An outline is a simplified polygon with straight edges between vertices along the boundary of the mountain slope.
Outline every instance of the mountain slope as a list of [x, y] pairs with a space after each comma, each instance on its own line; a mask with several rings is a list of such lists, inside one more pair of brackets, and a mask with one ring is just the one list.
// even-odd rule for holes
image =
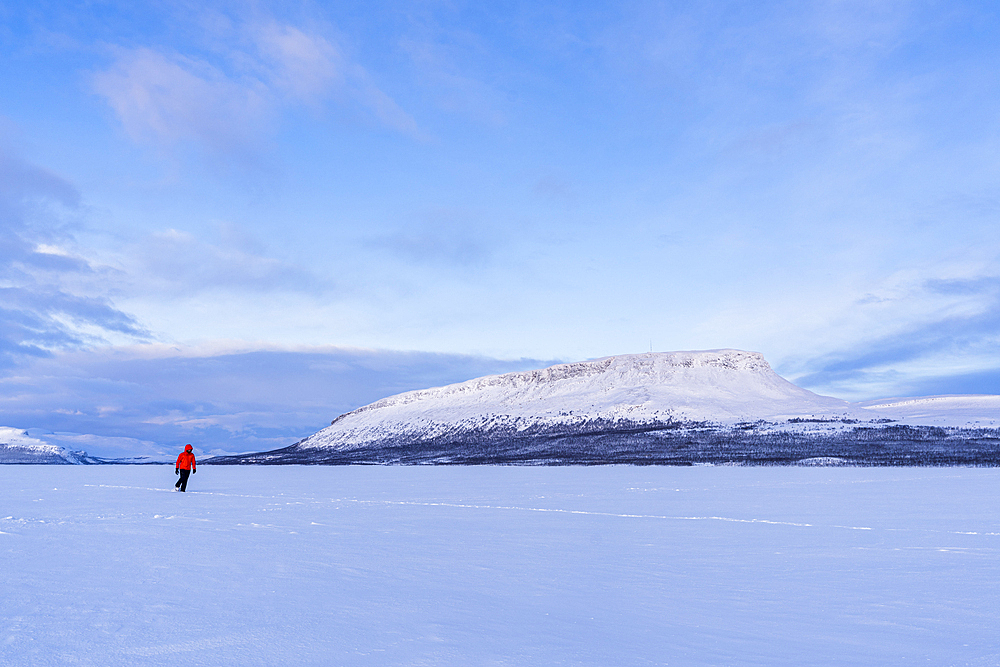
[[85, 452], [78, 452], [29, 436], [27, 432], [20, 429], [0, 426], [0, 464], [77, 464], [90, 462]]
[[340, 416], [326, 428], [290, 447], [258, 454], [216, 458], [212, 463], [313, 464], [379, 463], [490, 464], [693, 464], [697, 463], [921, 465], [1000, 465], [1000, 431], [973, 416], [989, 415], [1000, 403], [996, 397], [955, 397], [951, 400], [902, 400], [853, 404], [800, 389], [777, 375], [760, 354], [732, 349], [617, 356], [520, 373], [490, 376], [452, 385], [394, 395]]
[[327, 428], [299, 443], [300, 448], [349, 449], [399, 440], [425, 440], [446, 437], [482, 437], [557, 431], [607, 429], [610, 424], [632, 429], [640, 425], [710, 423], [721, 425], [763, 419], [845, 415], [850, 412], [848, 402], [818, 395], [797, 387], [777, 375], [759, 353], [728, 350], [619, 355], [591, 361], [563, 364], [541, 370], [484, 377], [448, 386], [410, 392], [386, 398], [341, 416]]
[[992, 428], [1000, 426], [1000, 395], [941, 395], [933, 396], [881, 399], [852, 404], [853, 408], [860, 408], [866, 412], [885, 418], [911, 425], [929, 425], [951, 427]]

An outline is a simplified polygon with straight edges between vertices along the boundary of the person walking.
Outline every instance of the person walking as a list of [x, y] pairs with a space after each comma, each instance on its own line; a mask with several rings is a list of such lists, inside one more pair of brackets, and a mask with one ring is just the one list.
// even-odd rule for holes
[[175, 485], [175, 489], [185, 493], [188, 480], [190, 474], [196, 472], [196, 461], [193, 452], [193, 448], [191, 444], [187, 444], [184, 451], [178, 456], [175, 466], [175, 474], [180, 476]]

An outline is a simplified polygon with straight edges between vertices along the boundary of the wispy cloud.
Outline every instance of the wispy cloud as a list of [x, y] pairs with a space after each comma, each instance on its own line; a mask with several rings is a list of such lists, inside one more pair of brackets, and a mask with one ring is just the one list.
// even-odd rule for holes
[[[978, 276], [969, 278], [928, 279], [906, 299], [928, 305], [928, 312], [924, 316], [899, 322], [891, 333], [857, 341], [853, 346], [823, 355], [809, 362], [812, 370], [796, 378], [796, 382], [804, 386], [842, 395], [863, 392], [866, 398], [879, 394], [918, 395], [960, 385], [959, 378], [974, 378], [979, 391], [1000, 393], [1000, 306], [1000, 276]], [[988, 377], [990, 383], [988, 388], [983, 384]]]
[[105, 340], [107, 336], [118, 335], [127, 339], [145, 339], [148, 334], [134, 318], [119, 310], [101, 294], [82, 293], [72, 287], [96, 272], [94, 267], [85, 259], [64, 248], [74, 245], [69, 225], [79, 203], [79, 196], [71, 184], [47, 171], [25, 162], [0, 149], [0, 365], [10, 365], [25, 356], [46, 356], [56, 349], [70, 348]]
[[317, 108], [331, 101], [356, 109], [386, 128], [418, 139], [424, 136], [414, 119], [379, 86], [366, 68], [346, 57], [333, 38], [308, 28], [256, 15], [231, 21], [232, 30], [215, 32], [215, 42], [210, 52], [188, 53], [153, 45], [131, 48], [112, 46], [113, 62], [110, 68], [92, 74], [93, 90], [106, 99], [132, 140], [167, 148], [187, 142], [224, 154], [256, 150], [276, 130], [282, 111], [300, 104]]
[[[145, 443], [136, 453], [148, 453], [150, 442], [163, 447], [193, 441], [203, 450], [256, 451], [286, 446], [326, 426], [337, 415], [398, 392], [452, 383], [484, 375], [539, 367], [548, 363], [535, 360], [508, 361], [464, 355], [334, 348], [278, 349], [180, 349], [159, 345], [66, 352], [0, 375], [0, 410], [6, 422], [22, 428], [91, 434], [107, 438], [126, 438]], [[95, 449], [90, 454], [124, 456], [131, 440], [118, 443], [114, 452]], [[96, 440], [92, 447], [108, 446]]]
[[174, 229], [164, 230], [147, 235], [120, 250], [119, 259], [124, 269], [123, 283], [128, 282], [130, 292], [158, 293], [161, 297], [183, 295], [187, 297], [207, 291], [234, 291], [252, 294], [264, 292], [287, 291], [314, 293], [331, 289], [329, 282], [296, 264], [271, 256], [266, 247], [254, 237], [233, 223], [219, 224], [214, 239]]
[[461, 209], [438, 208], [414, 217], [407, 226], [402, 226], [363, 238], [362, 243], [364, 247], [383, 252], [411, 265], [431, 266], [440, 269], [466, 269], [472, 267], [481, 268], [492, 260], [503, 241], [499, 231], [486, 224], [481, 214]]
[[224, 152], [255, 144], [273, 114], [270, 91], [265, 84], [250, 77], [235, 80], [207, 62], [176, 54], [166, 55], [147, 48], [117, 49], [114, 67], [94, 75], [94, 90], [106, 98], [131, 138], [135, 141], [169, 146], [184, 141], [194, 141]]
[[261, 57], [260, 67], [267, 72], [262, 76], [276, 87], [303, 101], [311, 102], [328, 94], [332, 87], [345, 84], [349, 65], [339, 50], [327, 38], [314, 34], [308, 34], [295, 26], [273, 22], [269, 22], [251, 29]]

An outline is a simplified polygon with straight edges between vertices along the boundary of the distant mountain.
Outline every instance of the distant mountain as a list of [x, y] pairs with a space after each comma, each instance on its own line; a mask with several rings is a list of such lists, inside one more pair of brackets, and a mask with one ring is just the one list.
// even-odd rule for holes
[[34, 435], [29, 432], [19, 428], [0, 426], [0, 464], [146, 464], [169, 463], [173, 460], [171, 456], [158, 456], [140, 455], [112, 458], [93, 455], [72, 445], [95, 445], [100, 449], [108, 449], [106, 444], [109, 440], [120, 449], [119, 441], [139, 442], [145, 446], [146, 442], [117, 437], [45, 432], [38, 433], [41, 429], [36, 430]]
[[731, 350], [624, 355], [560, 365], [541, 370], [484, 377], [457, 384], [394, 395], [340, 416], [328, 427], [289, 447], [265, 453], [213, 459], [213, 463], [306, 464], [370, 463], [554, 464], [841, 463], [884, 465], [927, 464], [1000, 465], [1000, 396], [902, 398], [854, 404], [801, 389], [777, 375], [759, 353]]
[[84, 451], [72, 451], [64, 447], [54, 445], [30, 436], [24, 430], [8, 427], [0, 427], [0, 464], [76, 464], [93, 462]]

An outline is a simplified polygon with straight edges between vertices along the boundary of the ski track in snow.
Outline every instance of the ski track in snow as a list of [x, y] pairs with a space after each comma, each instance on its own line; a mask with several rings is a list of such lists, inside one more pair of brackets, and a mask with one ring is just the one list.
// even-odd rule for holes
[[[885, 528], [877, 529], [867, 526], [855, 526], [832, 524], [827, 525], [756, 518], [743, 518], [719, 516], [683, 516], [603, 512], [573, 509], [455, 503], [382, 500], [368, 500], [352, 498], [338, 498], [320, 499], [305, 497], [293, 499], [285, 495], [274, 496], [201, 491], [188, 491], [189, 494], [284, 501], [285, 505], [311, 503], [315, 504], [338, 503], [439, 507], [485, 510], [554, 513], [636, 519], [646, 519], [676, 521], [710, 521], [815, 528], [828, 528], [858, 531], [884, 530], [889, 531], [913, 531], [913, 529]], [[117, 485], [95, 485], [85, 484], [84, 487], [147, 491], [155, 493], [176, 493], [166, 488]], [[1000, 532], [993, 532], [922, 529], [922, 532], [944, 534], [967, 535], [1000, 536]], [[153, 519], [182, 519], [209, 522], [209, 519], [155, 515]], [[857, 480], [849, 483], [869, 483], [877, 480]]]
[[[802, 527], [816, 527], [812, 524], [755, 518], [750, 519], [716, 516], [679, 516], [601, 512], [569, 509], [456, 503], [379, 500], [367, 500], [351, 498], [334, 498], [319, 500], [311, 498], [289, 501], [288, 496], [267, 496], [240, 494], [229, 494], [217, 492], [191, 491], [192, 494], [278, 500], [283, 500], [287, 504], [308, 502], [317, 503], [336, 502], [381, 505], [443, 507], [486, 510], [557, 513], [638, 519], [652, 519], [682, 521], [717, 521], [743, 523], [754, 523]], [[159, 492], [170, 492], [165, 489], [150, 487], [138, 487], [114, 485], [84, 485], [89, 486]], [[851, 530], [873, 530], [869, 527], [832, 525], [827, 527]]]

